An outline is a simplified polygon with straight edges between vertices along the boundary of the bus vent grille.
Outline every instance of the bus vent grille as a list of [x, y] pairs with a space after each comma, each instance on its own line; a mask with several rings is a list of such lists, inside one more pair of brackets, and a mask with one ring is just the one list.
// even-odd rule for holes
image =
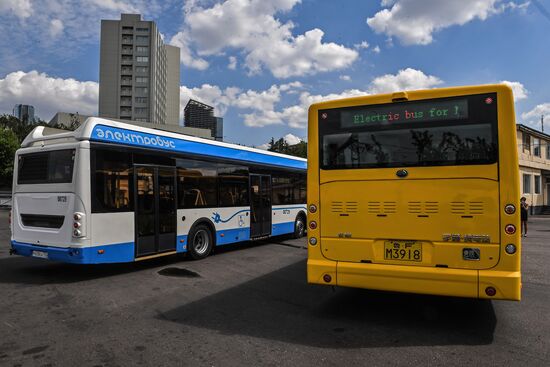
[[344, 201], [346, 202], [340, 201], [332, 201], [331, 204], [331, 211], [335, 213], [356, 213], [359, 211], [359, 207], [358, 202], [354, 201]]
[[437, 214], [439, 211], [439, 202], [431, 201], [424, 201], [426, 202], [418, 201], [411, 201], [409, 202], [408, 203], [408, 213], [411, 214]]
[[459, 215], [480, 215], [484, 213], [484, 203], [480, 201], [471, 201], [467, 202], [450, 202], [451, 208], [451, 213]]
[[367, 209], [368, 213], [373, 214], [392, 214], [397, 212], [397, 203], [393, 201], [386, 201], [382, 202], [376, 201], [369, 201], [367, 204]]

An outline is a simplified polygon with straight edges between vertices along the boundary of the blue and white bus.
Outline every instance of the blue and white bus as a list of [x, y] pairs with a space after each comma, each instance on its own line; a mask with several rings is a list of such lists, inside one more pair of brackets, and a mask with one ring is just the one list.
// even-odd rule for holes
[[306, 228], [306, 160], [266, 151], [133, 125], [101, 118], [89, 118], [75, 132], [64, 132], [43, 127], [36, 127], [23, 142], [15, 157], [11, 230], [11, 252], [20, 255], [72, 263], [89, 264], [128, 262], [186, 252], [194, 259], [205, 258], [216, 246], [286, 234], [303, 235]]

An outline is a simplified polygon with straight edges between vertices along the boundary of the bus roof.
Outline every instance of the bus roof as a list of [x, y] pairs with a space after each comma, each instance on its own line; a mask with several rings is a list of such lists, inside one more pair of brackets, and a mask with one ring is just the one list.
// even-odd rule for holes
[[28, 147], [46, 144], [50, 145], [65, 142], [85, 140], [166, 151], [199, 155], [267, 165], [306, 170], [308, 160], [301, 158], [253, 148], [165, 131], [148, 128], [97, 117], [89, 117], [77, 130], [69, 132], [38, 126], [25, 138], [21, 145], [23, 147]]

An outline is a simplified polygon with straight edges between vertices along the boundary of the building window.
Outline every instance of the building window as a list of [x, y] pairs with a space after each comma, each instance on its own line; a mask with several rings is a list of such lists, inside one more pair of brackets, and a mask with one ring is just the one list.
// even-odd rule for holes
[[147, 73], [148, 71], [148, 67], [146, 66], [138, 66], [135, 68], [136, 72], [141, 73]]
[[541, 152], [540, 139], [538, 138], [533, 138], [533, 155], [539, 157], [541, 157]]
[[133, 27], [129, 26], [123, 26], [122, 29], [124, 31], [132, 31], [133, 29]]
[[135, 121], [144, 122], [148, 122], [148, 119], [144, 118], [135, 118]]
[[147, 108], [135, 108], [135, 113], [138, 114], [142, 114], [140, 115], [147, 114], [148, 110]]
[[136, 40], [139, 41], [144, 42], [144, 41], [148, 42], [149, 37], [147, 36], [138, 35], [137, 37], [136, 35]]
[[137, 29], [136, 27], [136, 31], [141, 32], [148, 32], [148, 28], [142, 28], [138, 27]]
[[540, 194], [541, 192], [541, 176], [537, 175], [535, 175], [534, 178], [534, 193], [536, 194]]
[[147, 103], [147, 97], [135, 97], [135, 102], [138, 103]]
[[136, 82], [139, 83], [147, 83], [148, 81], [148, 77], [136, 77]]
[[148, 52], [148, 47], [146, 46], [137, 46], [136, 49], [137, 52]]
[[550, 159], [550, 142], [546, 142], [546, 159]]
[[136, 58], [137, 62], [148, 62], [149, 60], [148, 56], [137, 56]]
[[523, 193], [528, 194], [532, 193], [531, 192], [531, 175], [529, 174], [523, 174]]
[[146, 87], [137, 87], [135, 88], [137, 93], [142, 94], [147, 94], [148, 92], [148, 88]]
[[522, 139], [523, 151], [529, 153], [530, 155], [531, 149], [531, 139], [530, 135], [529, 135], [524, 132], [522, 134]]

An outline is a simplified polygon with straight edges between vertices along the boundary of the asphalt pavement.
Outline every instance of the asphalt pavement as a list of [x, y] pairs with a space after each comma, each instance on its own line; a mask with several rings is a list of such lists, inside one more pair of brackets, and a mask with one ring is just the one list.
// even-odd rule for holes
[[0, 211], [0, 366], [323, 366], [465, 365], [550, 366], [550, 218], [530, 218], [529, 233], [523, 244], [523, 298], [522, 302], [488, 301], [314, 286], [306, 284], [306, 241], [279, 238], [218, 249], [215, 254], [201, 261], [192, 261], [180, 255], [136, 263], [93, 266], [77, 266], [9, 255], [8, 211]]

